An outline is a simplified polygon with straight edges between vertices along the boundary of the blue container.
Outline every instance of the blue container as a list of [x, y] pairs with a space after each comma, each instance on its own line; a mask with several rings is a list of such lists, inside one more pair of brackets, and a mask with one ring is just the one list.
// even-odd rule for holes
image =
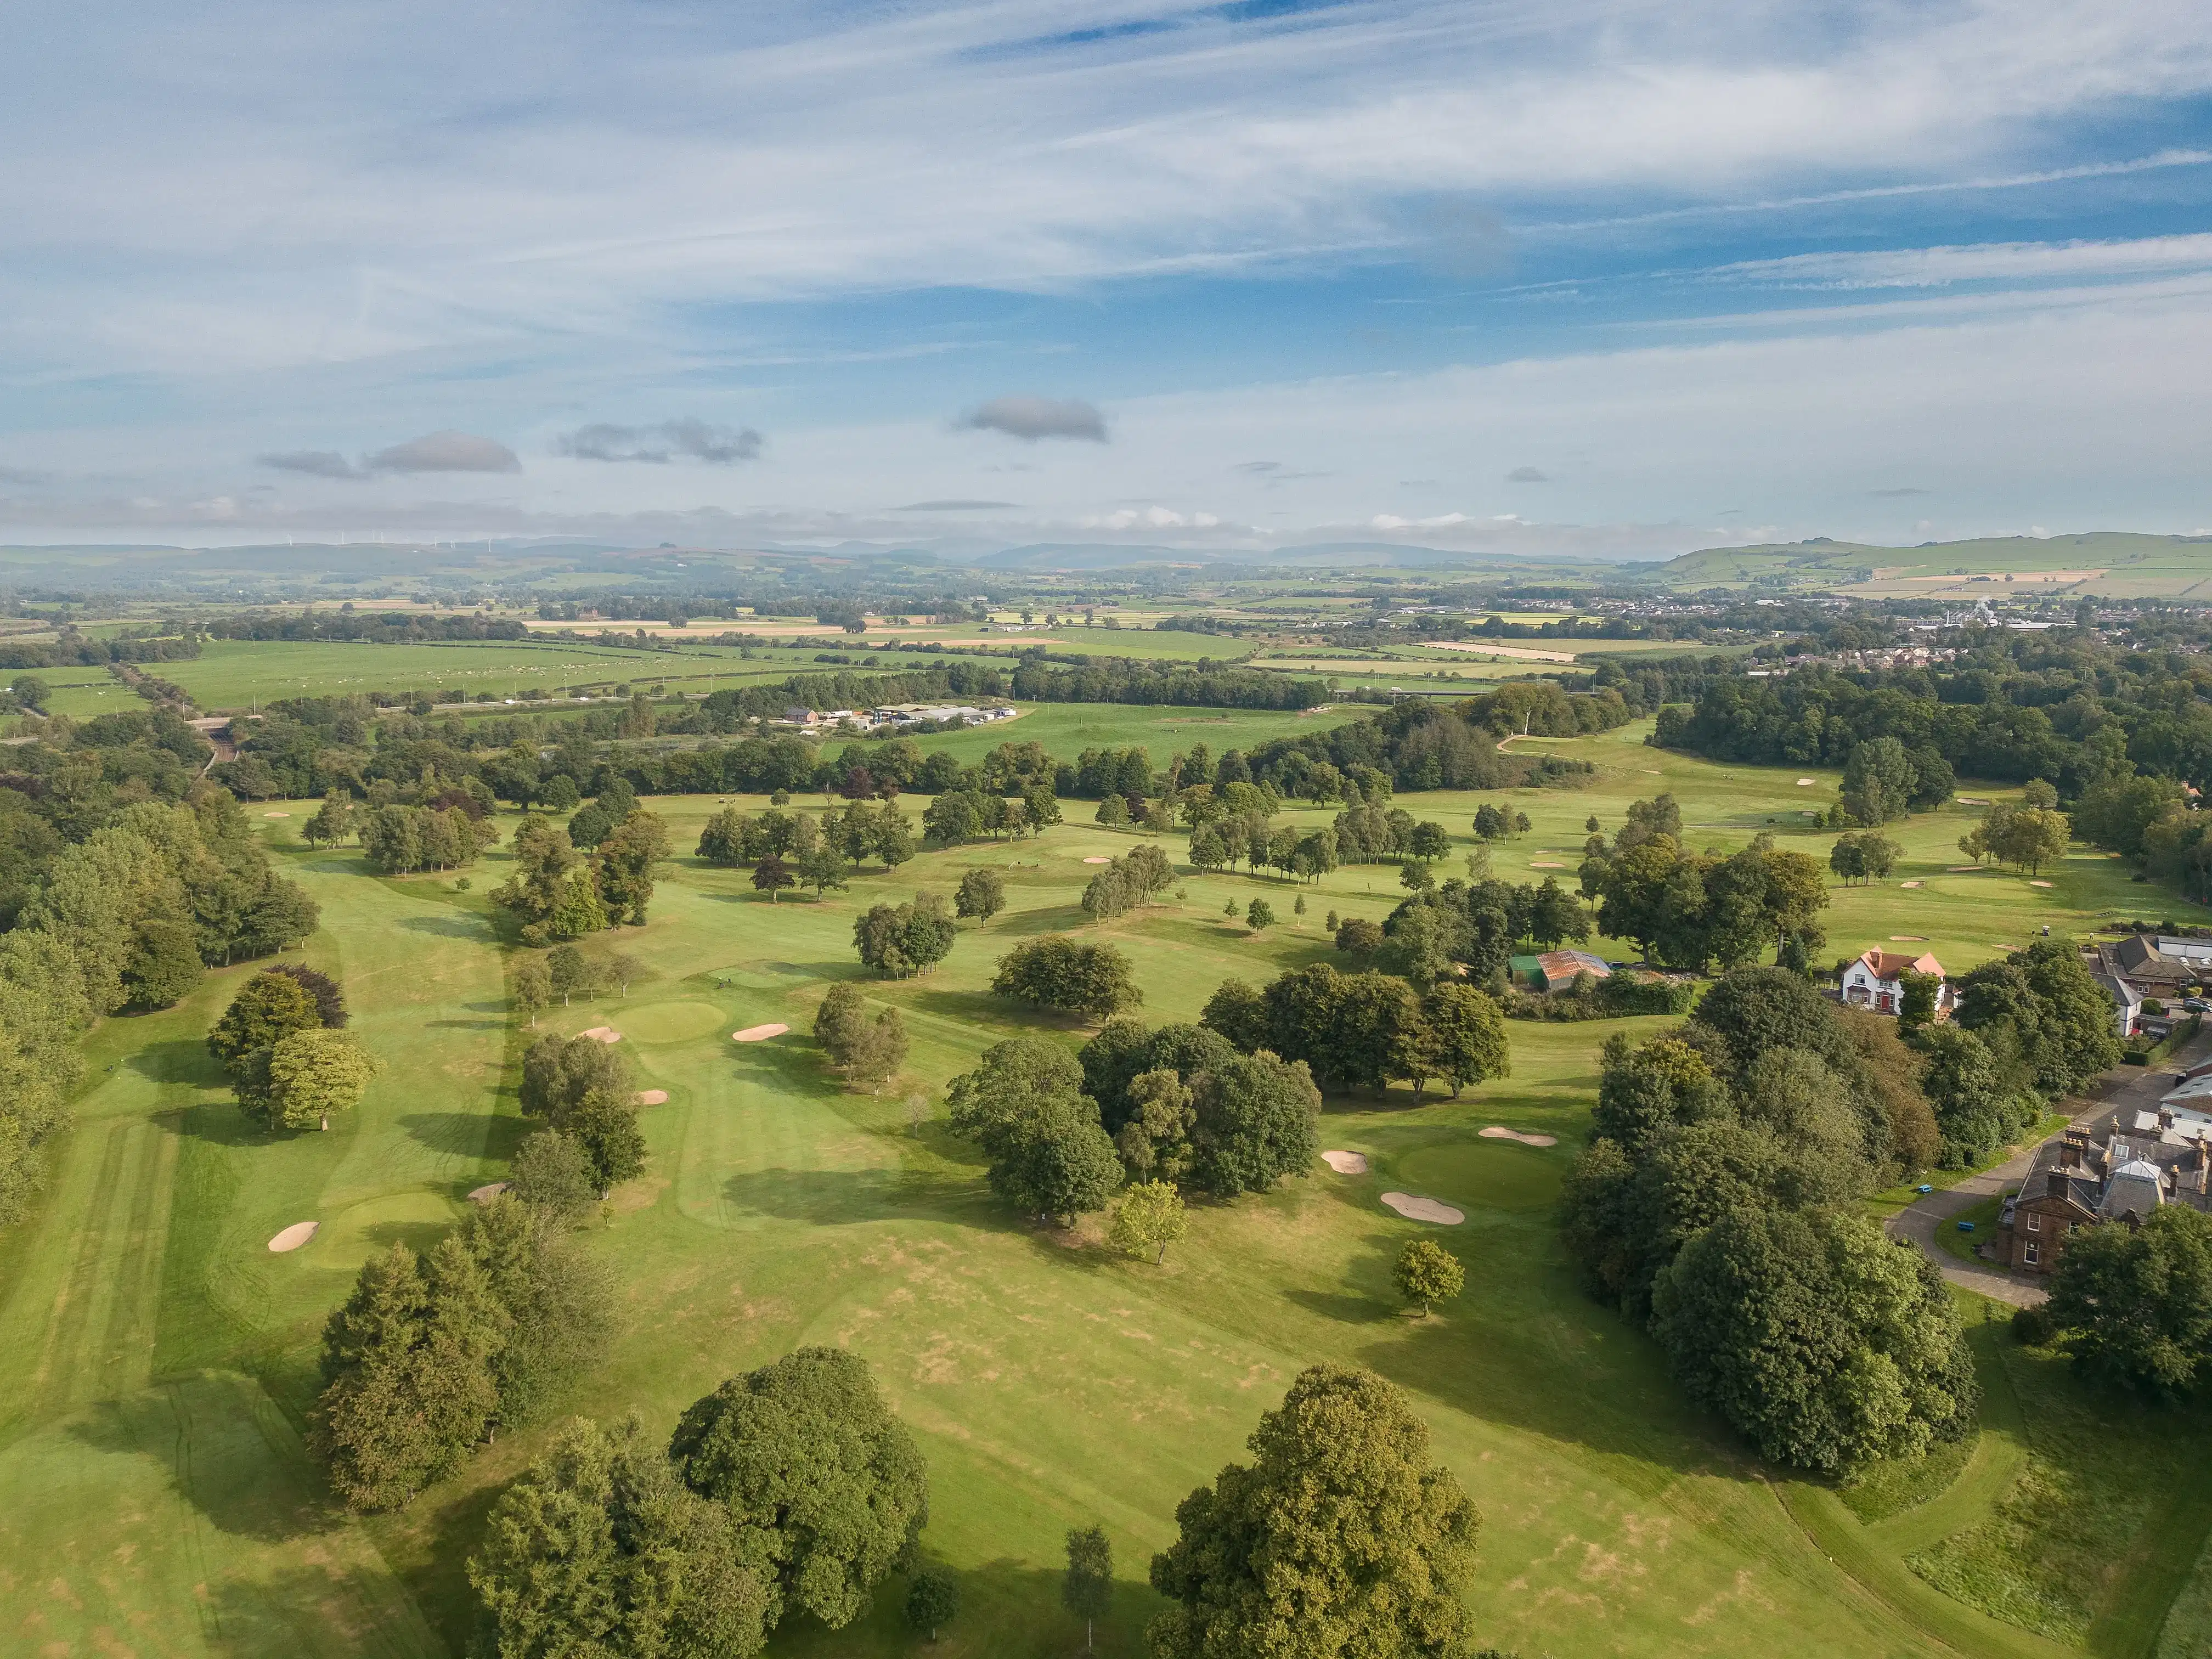
[[1923, 1184], [1917, 1187], [1916, 1190], [1920, 1194], [1929, 1194], [1935, 1190], [1931, 1185]]
[[1964, 1232], [1972, 1232], [1975, 1231], [1975, 1224], [1970, 1221], [1960, 1221], [1957, 1224], [1958, 1231]]

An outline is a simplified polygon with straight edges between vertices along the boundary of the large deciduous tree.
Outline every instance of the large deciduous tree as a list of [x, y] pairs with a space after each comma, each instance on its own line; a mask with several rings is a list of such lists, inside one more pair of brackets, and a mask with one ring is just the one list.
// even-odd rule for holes
[[669, 1455], [686, 1487], [723, 1505], [739, 1528], [761, 1534], [771, 1577], [768, 1623], [797, 1609], [841, 1629], [865, 1612], [875, 1585], [909, 1553], [928, 1514], [927, 1470], [909, 1434], [884, 1402], [863, 1359], [844, 1349], [805, 1347], [769, 1365], [730, 1380], [684, 1411], [671, 1441]]
[[1977, 1419], [1978, 1389], [1955, 1309], [1936, 1269], [1907, 1243], [1887, 1239], [1875, 1223], [1845, 1211], [1738, 1208], [1693, 1237], [1655, 1283], [1653, 1329], [1689, 1395], [1726, 1417], [1769, 1458], [1828, 1474], [1846, 1473], [1877, 1459], [1921, 1455], [1934, 1443], [1970, 1432]]
[[1460, 1650], [1467, 1620], [1459, 1591], [1473, 1566], [1478, 1516], [1454, 1475], [1430, 1461], [1429, 1434], [1395, 1387], [1370, 1371], [1323, 1364], [1300, 1373], [1280, 1407], [1266, 1414], [1249, 1442], [1252, 1464], [1230, 1464], [1178, 1506], [1179, 1539], [1152, 1561], [1152, 1584], [1175, 1605], [1153, 1620], [1148, 1635], [1154, 1659], [1443, 1659]]
[[663, 1451], [634, 1419], [612, 1433], [586, 1419], [570, 1422], [495, 1504], [466, 1571], [484, 1609], [488, 1652], [495, 1659], [538, 1659], [552, 1655], [605, 1656], [605, 1659], [746, 1659], [763, 1646], [769, 1621], [772, 1577], [763, 1534], [742, 1528], [725, 1507], [684, 1488]]
[[2109, 1224], [2073, 1231], [2054, 1274], [2047, 1311], [2054, 1326], [2068, 1335], [2074, 1363], [2087, 1376], [2167, 1400], [2190, 1394], [2212, 1373], [2212, 1217], [2182, 1204], [2165, 1204], [2138, 1227]]

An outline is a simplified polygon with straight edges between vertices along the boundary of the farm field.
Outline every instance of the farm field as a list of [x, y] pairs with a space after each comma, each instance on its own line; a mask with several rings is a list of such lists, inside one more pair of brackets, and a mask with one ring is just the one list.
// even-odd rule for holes
[[292, 696], [358, 695], [374, 691], [467, 690], [507, 695], [526, 690], [648, 674], [665, 658], [578, 644], [542, 645], [522, 641], [391, 644], [209, 640], [198, 659], [154, 665], [152, 672], [183, 687], [196, 704], [209, 711], [240, 710], [258, 703]]
[[[2190, 1576], [2211, 1520], [2189, 1496], [2209, 1438], [2194, 1416], [2120, 1413], [1992, 1331], [1978, 1352], [2017, 1389], [1961, 1469], [1891, 1482], [1906, 1500], [1862, 1519], [1825, 1487], [1778, 1485], [1725, 1430], [1681, 1402], [1645, 1338], [1579, 1294], [1555, 1234], [1558, 1184], [1584, 1133], [1601, 1041], [1669, 1023], [1510, 1024], [1515, 1073], [1459, 1098], [1331, 1099], [1322, 1145], [1366, 1152], [1370, 1175], [1313, 1174], [1263, 1198], [1201, 1206], [1163, 1270], [1105, 1254], [1096, 1220], [1072, 1235], [1030, 1226], [988, 1195], [974, 1151], [944, 1132], [943, 1084], [1006, 1035], [1077, 1029], [1018, 1014], [983, 994], [995, 957], [1016, 940], [1079, 927], [1086, 859], [1126, 850], [1133, 838], [1074, 820], [1032, 841], [935, 851], [823, 902], [762, 902], [745, 876], [688, 856], [714, 797], [655, 799], [675, 847], [647, 926], [605, 939], [653, 970], [629, 994], [545, 1013], [547, 1030], [624, 1029], [646, 1086], [669, 1091], [644, 1117], [653, 1161], [590, 1236], [623, 1284], [624, 1335], [563, 1407], [611, 1419], [635, 1406], [657, 1433], [721, 1378], [811, 1341], [865, 1354], [929, 1459], [933, 1511], [924, 1552], [962, 1575], [963, 1610], [934, 1649], [947, 1656], [1068, 1655], [1083, 1634], [1056, 1599], [1061, 1534], [1096, 1519], [1112, 1536], [1120, 1583], [1098, 1650], [1135, 1656], [1156, 1601], [1143, 1578], [1181, 1498], [1227, 1461], [1298, 1368], [1323, 1358], [1370, 1364], [1404, 1386], [1484, 1514], [1474, 1635], [1526, 1655], [2199, 1653], [2212, 1584]], [[360, 1034], [386, 1065], [362, 1110], [323, 1133], [272, 1139], [246, 1129], [198, 1040], [252, 967], [214, 974], [187, 1006], [100, 1028], [86, 1092], [40, 1217], [0, 1241], [0, 1630], [27, 1652], [111, 1652], [118, 1632], [161, 1655], [459, 1655], [471, 1617], [462, 1566], [493, 1494], [544, 1442], [546, 1425], [509, 1435], [401, 1516], [351, 1522], [327, 1510], [299, 1443], [321, 1322], [370, 1249], [433, 1238], [519, 1139], [510, 1085], [528, 1026], [507, 1012], [504, 962], [483, 895], [505, 874], [503, 851], [454, 880], [375, 878], [350, 850], [309, 852], [295, 838], [310, 804], [270, 804], [264, 832], [325, 914], [305, 959], [343, 979]], [[2095, 857], [2069, 858], [2040, 889], [2011, 876], [1950, 874], [1972, 810], [1953, 807], [1890, 829], [1907, 854], [1889, 884], [1832, 891], [1831, 953], [1917, 933], [1955, 971], [2049, 924], [2057, 934], [2142, 908], [2203, 921]], [[1192, 874], [1169, 902], [1099, 930], [1135, 957], [1147, 1019], [1192, 1019], [1218, 982], [1328, 958], [1327, 910], [1381, 917], [1401, 896], [1394, 866], [1348, 866], [1318, 884]], [[1836, 778], [1723, 766], [1640, 747], [1641, 728], [1536, 745], [1600, 763], [1590, 788], [1512, 794], [1535, 828], [1491, 850], [1501, 876], [1571, 875], [1589, 814], [1615, 830], [1630, 799], [1672, 789], [1693, 844], [1736, 848], [1761, 829], [1825, 855], [1803, 813], [1833, 799]], [[860, 976], [849, 939], [855, 915], [985, 865], [1004, 871], [1010, 906], [922, 980], [861, 982], [914, 1036], [908, 1077], [879, 1097], [843, 1090], [803, 1034], [826, 982]], [[963, 753], [1034, 737], [1065, 759], [1087, 744], [1223, 749], [1332, 717], [1051, 704], [1012, 725], [921, 740]], [[1388, 1288], [1391, 1256], [1424, 1234], [1468, 1261], [1469, 1292], [1431, 1322], [1407, 1320]], [[859, 1626], [781, 1633], [775, 1654], [911, 1653], [890, 1589]], [[1378, 1205], [1394, 1186], [1462, 1206], [1464, 1226], [1426, 1229]], [[1476, 793], [1401, 796], [1467, 849]], [[2101, 1435], [2124, 1440], [2124, 1480], [2082, 1484], [2083, 1448]], [[1266, 895], [1285, 924], [1255, 938], [1220, 912]], [[2068, 1504], [2065, 1547], [2032, 1529], [2033, 1498]], [[267, 1238], [306, 1218], [324, 1223], [307, 1249], [273, 1256]], [[1475, 1138], [1490, 1123], [1558, 1135], [1548, 1150]], [[772, 1020], [791, 1035], [739, 1048], [729, 1031]], [[915, 1136], [902, 1097], [913, 1087], [939, 1103]]]

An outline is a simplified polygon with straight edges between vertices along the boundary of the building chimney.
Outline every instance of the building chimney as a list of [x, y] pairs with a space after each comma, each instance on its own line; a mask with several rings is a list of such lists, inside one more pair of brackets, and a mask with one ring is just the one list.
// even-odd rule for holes
[[2170, 1131], [2174, 1126], [2174, 1117], [2172, 1109], [2168, 1107], [2161, 1105], [2158, 1112], [2158, 1121], [2161, 1132]]
[[2061, 1142], [2059, 1149], [2059, 1166], [2062, 1170], [2071, 1170], [2080, 1169], [2081, 1163], [2081, 1146], [2069, 1136]]
[[2063, 1169], [2055, 1169], [2048, 1171], [2046, 1176], [2046, 1195], [2054, 1198], [2063, 1199], [2068, 1195], [2069, 1176]]

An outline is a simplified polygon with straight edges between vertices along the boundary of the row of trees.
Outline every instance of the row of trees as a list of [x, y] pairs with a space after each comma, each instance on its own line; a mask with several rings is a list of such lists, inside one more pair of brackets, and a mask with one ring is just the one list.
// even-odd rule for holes
[[994, 1191], [1030, 1213], [1066, 1219], [1105, 1209], [1125, 1180], [1133, 1183], [1117, 1212], [1111, 1236], [1115, 1246], [1137, 1255], [1161, 1255], [1183, 1228], [1181, 1193], [1200, 1190], [1220, 1199], [1271, 1189], [1285, 1175], [1304, 1175], [1315, 1156], [1315, 1121], [1321, 1101], [1304, 1066], [1268, 1054], [1243, 1054], [1210, 1030], [1174, 1024], [1151, 1030], [1133, 1020], [1116, 1019], [1075, 1055], [1045, 1038], [1016, 1038], [988, 1048], [973, 1070], [955, 1079], [948, 1092], [951, 1130], [983, 1149]]
[[1448, 1082], [1455, 1096], [1467, 1085], [1510, 1073], [1501, 1011], [1491, 996], [1467, 984], [1444, 979], [1418, 994], [1404, 980], [1380, 972], [1341, 973], [1326, 963], [1286, 972], [1261, 989], [1234, 979], [1224, 981], [1207, 1001], [1200, 1023], [1247, 1054], [1266, 1050], [1306, 1066], [1324, 1087], [1382, 1089], [1395, 1079], [1411, 1081], [1419, 1097], [1431, 1079]]
[[462, 1225], [425, 1254], [399, 1244], [363, 1263], [349, 1297], [328, 1319], [321, 1353], [322, 1390], [313, 1412], [308, 1443], [342, 1501], [357, 1510], [392, 1510], [453, 1470], [498, 1427], [530, 1422], [570, 1379], [599, 1358], [612, 1331], [611, 1278], [567, 1237], [578, 1211], [559, 1180], [558, 1161], [526, 1142], [513, 1188], [474, 1208]]
[[2057, 1100], [2078, 1091], [2095, 1074], [2119, 1063], [2121, 1050], [2108, 999], [2069, 941], [2038, 939], [2027, 947], [1961, 975], [1954, 985], [1962, 998], [1954, 1018], [1938, 1024], [1929, 1018], [1933, 1000], [1900, 1022], [1902, 1033], [1924, 1062], [1922, 1086], [1933, 1108], [1944, 1163], [1966, 1167], [2011, 1143]]
[[2029, 783], [2026, 803], [2017, 806], [2007, 801], [1996, 804], [1958, 844], [1960, 850], [1978, 861], [1988, 858], [2037, 874], [2045, 865], [2063, 860], [2073, 835], [2068, 817], [2056, 809], [2056, 791], [2039, 779]]
[[1807, 854], [1778, 848], [1771, 834], [1761, 832], [1748, 848], [1728, 857], [1697, 853], [1681, 845], [1677, 827], [1628, 839], [1627, 830], [1608, 848], [1601, 835], [1591, 835], [1579, 872], [1583, 895], [1601, 900], [1601, 925], [1607, 934], [1635, 941], [1650, 962], [1701, 972], [1717, 959], [1724, 969], [1755, 961], [1769, 948], [1780, 962], [1802, 971], [1826, 940], [1816, 914], [1830, 902], [1820, 864]]
[[[441, 871], [466, 867], [498, 840], [498, 830], [488, 817], [475, 815], [458, 803], [445, 808], [398, 805], [370, 808], [358, 816], [357, 830], [364, 857], [373, 868], [387, 874], [403, 874], [428, 869]], [[325, 813], [332, 803], [327, 801], [307, 828], [325, 827]]]
[[[841, 1630], [866, 1613], [879, 1584], [896, 1571], [910, 1576], [904, 1608], [908, 1625], [932, 1638], [958, 1613], [958, 1580], [919, 1561], [919, 1539], [929, 1516], [927, 1472], [909, 1434], [884, 1402], [864, 1361], [842, 1349], [812, 1347], [728, 1382], [685, 1411], [664, 1448], [633, 1418], [615, 1429], [575, 1419], [497, 1500], [467, 1573], [482, 1606], [481, 1649], [501, 1656], [588, 1652], [614, 1659], [745, 1659], [796, 1613]], [[1441, 1655], [1464, 1650], [1468, 1620], [1462, 1596], [1473, 1569], [1480, 1517], [1451, 1473], [1432, 1460], [1429, 1435], [1401, 1389], [1366, 1370], [1321, 1364], [1303, 1371], [1247, 1441], [1251, 1462], [1228, 1464], [1177, 1506], [1177, 1539], [1150, 1562], [1151, 1584], [1169, 1603], [1146, 1632], [1155, 1659], [1278, 1652], [1285, 1562], [1296, 1563], [1298, 1626], [1330, 1634], [1329, 1651]], [[1088, 1627], [1112, 1605], [1113, 1552], [1103, 1529], [1091, 1525], [1068, 1533], [1060, 1600]]]
[[928, 1512], [927, 1471], [909, 1433], [884, 1402], [864, 1361], [843, 1349], [810, 1346], [726, 1382], [686, 1409], [665, 1447], [652, 1442], [635, 1416], [612, 1431], [584, 1419], [572, 1421], [495, 1504], [467, 1573], [483, 1606], [483, 1650], [502, 1656], [588, 1653], [612, 1659], [747, 1659], [785, 1620], [805, 1614], [840, 1630], [866, 1611], [877, 1586], [894, 1571], [912, 1568]]
[[713, 866], [732, 867], [772, 857], [803, 863], [825, 848], [857, 865], [874, 857], [888, 873], [914, 859], [916, 850], [910, 821], [890, 801], [876, 808], [855, 800], [841, 811], [826, 811], [819, 817], [772, 808], [757, 815], [729, 807], [708, 818], [697, 844], [696, 854]]
[[1577, 1160], [1566, 1189], [1566, 1240], [1592, 1291], [1652, 1330], [1687, 1393], [1726, 1417], [1770, 1458], [1823, 1471], [1845, 1471], [1877, 1458], [1916, 1453], [1972, 1430], [1978, 1396], [1956, 1315], [1933, 1266], [1850, 1207], [1860, 1196], [1917, 1163], [1935, 1137], [1929, 1107], [1914, 1085], [1917, 1067], [1888, 1021], [1828, 1004], [1802, 975], [1778, 969], [1741, 969], [1717, 982], [1685, 1026], [1636, 1047], [1619, 1035], [1607, 1042], [1590, 1142]]
[[643, 925], [654, 890], [653, 864], [669, 854], [665, 825], [654, 813], [635, 807], [603, 836], [587, 856], [578, 853], [566, 829], [537, 814], [526, 814], [515, 828], [513, 842], [514, 872], [492, 893], [493, 901], [516, 917], [522, 943], [535, 946], [580, 938], [624, 922]]
[[833, 986], [818, 1006], [814, 1023], [814, 1035], [833, 1065], [852, 1080], [873, 1088], [895, 1075], [906, 1060], [909, 1042], [898, 1010], [886, 1007], [870, 1018], [861, 993], [849, 983]]
[[540, 1120], [576, 1149], [596, 1192], [603, 1194], [642, 1171], [647, 1148], [637, 1124], [634, 1074], [625, 1050], [583, 1035], [566, 1039], [550, 1032], [530, 1044], [523, 1057], [519, 1102], [525, 1116]]
[[990, 986], [993, 994], [1018, 1000], [1035, 1008], [1047, 1008], [1093, 1020], [1103, 1020], [1143, 1002], [1143, 994], [1135, 982], [1133, 965], [1126, 954], [1112, 945], [1080, 941], [1057, 934], [1019, 944], [1000, 958]]
[[1175, 883], [1174, 870], [1166, 855], [1157, 847], [1145, 843], [1115, 859], [1091, 878], [1081, 898], [1082, 909], [1097, 921], [1108, 921], [1152, 902]]

